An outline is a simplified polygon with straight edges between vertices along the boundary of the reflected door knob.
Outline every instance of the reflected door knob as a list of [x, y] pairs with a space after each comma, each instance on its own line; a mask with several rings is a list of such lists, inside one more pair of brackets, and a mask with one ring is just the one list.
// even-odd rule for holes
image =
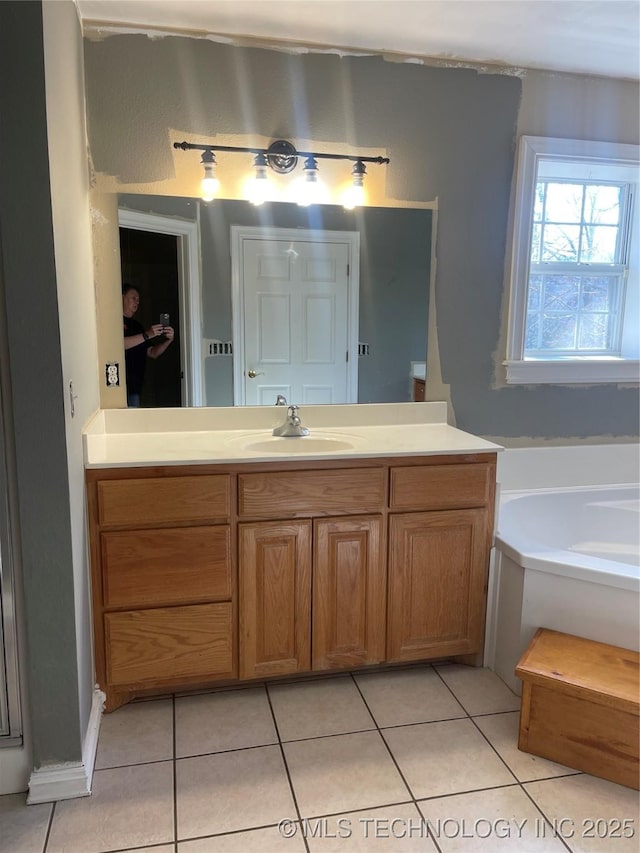
[[258, 375], [264, 375], [264, 373], [262, 372], [256, 372], [255, 370], [252, 369], [248, 370], [247, 375], [250, 378], [254, 378]]

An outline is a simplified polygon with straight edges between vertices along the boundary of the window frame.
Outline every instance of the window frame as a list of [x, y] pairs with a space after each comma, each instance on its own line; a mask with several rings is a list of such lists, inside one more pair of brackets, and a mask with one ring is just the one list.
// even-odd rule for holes
[[640, 164], [640, 146], [636, 145], [543, 137], [522, 136], [519, 145], [511, 258], [508, 333], [505, 365], [507, 384], [638, 382], [640, 366], [637, 338], [631, 341], [628, 331], [638, 307], [638, 253], [640, 238], [630, 239], [629, 273], [620, 322], [624, 323], [627, 314], [627, 333], [622, 333], [621, 355], [565, 353], [545, 358], [524, 356], [526, 316], [535, 190], [540, 160], [573, 162], [628, 170], [635, 177], [629, 182], [634, 184], [632, 213], [637, 233], [640, 222], [638, 200], [638, 168]]

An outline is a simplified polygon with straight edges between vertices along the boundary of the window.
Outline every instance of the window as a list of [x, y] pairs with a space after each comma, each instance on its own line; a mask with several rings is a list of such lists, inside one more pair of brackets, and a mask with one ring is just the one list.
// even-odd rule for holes
[[612, 382], [639, 381], [640, 329], [638, 257], [638, 146], [524, 136], [520, 144], [515, 208], [506, 381], [510, 383]]

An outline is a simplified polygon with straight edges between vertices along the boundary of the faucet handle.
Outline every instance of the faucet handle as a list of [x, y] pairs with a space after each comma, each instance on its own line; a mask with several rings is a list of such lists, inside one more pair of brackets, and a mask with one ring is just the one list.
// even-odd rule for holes
[[277, 397], [275, 405], [278, 406], [285, 406], [287, 405], [287, 401], [285, 396], [281, 394], [278, 394]]

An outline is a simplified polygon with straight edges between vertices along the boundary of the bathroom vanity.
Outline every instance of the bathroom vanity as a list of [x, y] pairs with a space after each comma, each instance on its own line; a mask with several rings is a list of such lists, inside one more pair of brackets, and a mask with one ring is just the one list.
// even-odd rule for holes
[[306, 407], [299, 411], [312, 434], [303, 438], [274, 438], [270, 431], [285, 415], [276, 409], [214, 410], [151, 410], [100, 412], [85, 434], [86, 477], [91, 552], [96, 675], [110, 711], [137, 695], [330, 670], [351, 670], [379, 664], [449, 658], [480, 663], [483, 644], [488, 561], [493, 530], [496, 453], [500, 447], [445, 425], [443, 404], [421, 403], [402, 405]]

